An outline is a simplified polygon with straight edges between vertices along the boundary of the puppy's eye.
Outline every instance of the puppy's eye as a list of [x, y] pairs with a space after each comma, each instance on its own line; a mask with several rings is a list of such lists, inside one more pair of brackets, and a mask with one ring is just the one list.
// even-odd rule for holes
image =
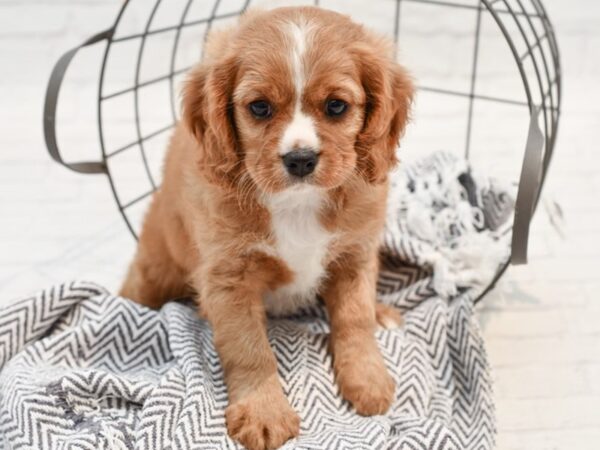
[[348, 104], [342, 100], [336, 99], [331, 99], [326, 101], [325, 108], [325, 112], [328, 116], [335, 117], [341, 116], [348, 108]]
[[272, 113], [272, 107], [268, 102], [261, 100], [258, 101], [255, 101], [249, 104], [250, 111], [256, 118], [261, 119], [265, 119], [271, 117]]

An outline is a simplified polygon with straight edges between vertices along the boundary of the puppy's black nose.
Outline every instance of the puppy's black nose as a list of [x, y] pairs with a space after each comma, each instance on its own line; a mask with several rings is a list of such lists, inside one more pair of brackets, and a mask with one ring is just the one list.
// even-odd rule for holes
[[283, 156], [283, 162], [288, 172], [292, 175], [300, 177], [303, 177], [313, 172], [318, 162], [319, 157], [317, 153], [311, 150], [305, 149], [301, 149], [292, 151]]

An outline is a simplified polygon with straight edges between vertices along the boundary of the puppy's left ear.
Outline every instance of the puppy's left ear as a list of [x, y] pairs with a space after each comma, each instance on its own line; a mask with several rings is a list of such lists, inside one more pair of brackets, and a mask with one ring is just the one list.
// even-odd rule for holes
[[378, 51], [368, 46], [359, 46], [355, 50], [360, 72], [361, 80], [366, 96], [365, 114], [363, 128], [359, 134], [355, 145], [358, 156], [358, 166], [370, 183], [380, 183], [386, 181], [389, 172], [397, 162], [396, 152], [399, 140], [403, 134], [408, 121], [414, 92], [412, 80], [404, 68], [395, 62], [389, 55], [390, 51], [385, 51], [382, 43], [382, 50]]

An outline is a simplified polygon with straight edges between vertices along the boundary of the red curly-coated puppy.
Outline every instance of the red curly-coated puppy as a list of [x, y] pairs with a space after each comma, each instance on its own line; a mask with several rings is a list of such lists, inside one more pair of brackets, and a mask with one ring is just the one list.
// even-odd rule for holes
[[160, 307], [166, 300], [193, 292], [213, 329], [215, 343], [224, 369], [229, 397], [226, 418], [229, 434], [250, 449], [276, 448], [299, 433], [299, 418], [282, 392], [274, 357], [266, 336], [266, 314], [287, 314], [315, 301], [317, 293], [324, 299], [331, 323], [330, 347], [341, 394], [363, 415], [384, 413], [393, 401], [394, 383], [387, 371], [373, 335], [377, 320], [387, 323], [399, 319], [396, 313], [375, 304], [378, 264], [378, 245], [384, 221], [388, 173], [396, 162], [395, 148], [407, 122], [413, 87], [404, 69], [394, 62], [392, 45], [341, 15], [318, 8], [282, 8], [245, 14], [235, 29], [213, 33], [207, 43], [205, 60], [191, 72], [183, 93], [183, 120], [176, 128], [167, 155], [163, 185], [153, 199], [122, 294], [150, 307]]

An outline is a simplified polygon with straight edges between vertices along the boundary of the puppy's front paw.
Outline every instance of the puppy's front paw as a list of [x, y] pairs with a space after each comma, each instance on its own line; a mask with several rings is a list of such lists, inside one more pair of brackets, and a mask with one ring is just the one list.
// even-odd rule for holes
[[381, 355], [377, 351], [377, 355], [365, 355], [339, 365], [337, 371], [337, 380], [342, 396], [353, 405], [358, 414], [366, 416], [384, 414], [390, 407], [394, 399], [395, 384], [383, 362]]
[[282, 393], [267, 395], [263, 393], [253, 393], [228, 406], [225, 413], [227, 427], [230, 437], [238, 441], [249, 450], [262, 450], [279, 448], [288, 440], [299, 435], [300, 418], [291, 407]]

